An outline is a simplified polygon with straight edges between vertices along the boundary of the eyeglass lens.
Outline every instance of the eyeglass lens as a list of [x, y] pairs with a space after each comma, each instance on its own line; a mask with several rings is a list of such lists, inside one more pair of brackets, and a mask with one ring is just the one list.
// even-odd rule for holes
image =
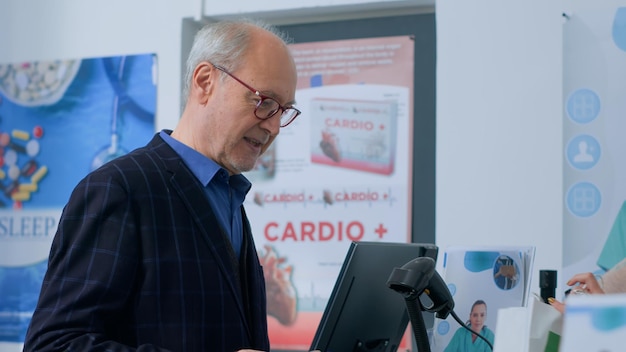
[[[265, 97], [259, 101], [255, 110], [255, 115], [259, 118], [266, 119], [271, 117], [282, 110], [280, 104], [273, 99], [268, 97]], [[297, 114], [297, 110], [292, 108], [288, 108], [281, 112], [280, 119], [280, 123], [282, 127], [288, 124], [295, 118]]]

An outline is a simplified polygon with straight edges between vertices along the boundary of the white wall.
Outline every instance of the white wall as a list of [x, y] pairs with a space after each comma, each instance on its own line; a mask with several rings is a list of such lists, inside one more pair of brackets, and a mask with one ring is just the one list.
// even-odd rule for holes
[[[492, 0], [445, 0], [436, 3], [438, 48], [437, 116], [437, 243], [443, 247], [453, 244], [517, 244], [537, 246], [536, 269], [560, 269], [562, 254], [562, 42], [561, 1], [525, 0], [508, 1]], [[112, 0], [101, 2], [78, 0], [5, 0], [0, 11], [0, 63], [65, 58], [77, 58], [155, 52], [159, 59], [159, 76], [156, 130], [174, 127], [179, 115], [182, 18], [203, 14], [208, 17], [239, 13], [245, 10], [244, 2], [145, 0]], [[304, 6], [331, 17], [336, 5], [364, 4], [363, 8], [379, 7], [384, 3], [394, 6], [419, 6], [431, 1], [334, 1], [310, 0]], [[282, 0], [270, 2], [274, 9], [294, 10], [295, 1]], [[250, 11], [259, 13], [263, 8], [252, 6]]]
[[510, 1], [488, 0], [447, 0], [436, 2], [437, 35], [437, 88], [436, 229], [437, 243], [443, 247], [454, 244], [505, 245], [537, 245], [534, 278], [530, 288], [538, 293], [538, 269], [561, 269], [562, 257], [562, 37], [562, 1], [524, 0]]

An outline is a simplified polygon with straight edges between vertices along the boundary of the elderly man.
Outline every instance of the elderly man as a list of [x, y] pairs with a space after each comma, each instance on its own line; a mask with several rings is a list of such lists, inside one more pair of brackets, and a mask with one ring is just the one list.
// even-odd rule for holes
[[147, 145], [106, 164], [88, 175], [77, 185], [64, 209], [52, 247], [39, 301], [26, 337], [24, 351], [234, 351], [244, 349], [269, 350], [267, 329], [265, 283], [243, 203], [251, 183], [240, 173], [250, 170], [283, 128], [301, 113], [293, 106], [297, 79], [295, 64], [283, 37], [270, 27], [249, 21], [225, 21], [203, 27], [197, 34], [187, 63], [185, 108], [176, 129], [160, 131]]

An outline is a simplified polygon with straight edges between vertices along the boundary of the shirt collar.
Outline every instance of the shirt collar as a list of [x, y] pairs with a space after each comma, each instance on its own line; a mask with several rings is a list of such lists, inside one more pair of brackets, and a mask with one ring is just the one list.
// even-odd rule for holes
[[167, 144], [171, 146], [178, 155], [182, 158], [184, 162], [194, 175], [201, 183], [205, 187], [209, 184], [216, 174], [220, 173], [229, 179], [229, 183], [231, 187], [241, 192], [245, 195], [251, 189], [251, 183], [244, 175], [240, 174], [228, 177], [228, 172], [218, 164], [192, 148], [177, 140], [170, 135], [172, 131], [168, 130], [162, 130], [159, 134]]

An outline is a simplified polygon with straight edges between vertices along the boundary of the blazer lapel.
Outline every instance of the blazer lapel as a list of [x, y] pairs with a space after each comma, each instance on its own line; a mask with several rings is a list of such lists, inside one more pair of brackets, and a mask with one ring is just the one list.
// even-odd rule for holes
[[202, 230], [203, 237], [212, 253], [218, 260], [220, 267], [229, 279], [229, 283], [239, 299], [240, 298], [239, 287], [238, 263], [233, 248], [213, 212], [208, 201], [205, 197], [204, 191], [202, 187], [187, 168], [182, 168], [172, 176], [171, 181], [173, 186], [186, 205], [187, 209], [192, 215], [193, 219]]
[[[201, 230], [202, 236], [224, 275], [227, 279], [228, 286], [236, 300], [239, 311], [245, 322], [248, 333], [250, 335], [247, 316], [242, 299], [238, 260], [230, 242], [216, 218], [206, 197], [202, 186], [191, 172], [184, 164], [181, 158], [161, 138], [157, 139], [168, 148], [161, 146], [157, 148], [162, 155], [164, 162], [172, 175], [170, 181], [173, 188], [182, 199], [188, 211]], [[167, 150], [167, 154], [173, 153], [169, 155], [163, 155], [163, 150]]]

